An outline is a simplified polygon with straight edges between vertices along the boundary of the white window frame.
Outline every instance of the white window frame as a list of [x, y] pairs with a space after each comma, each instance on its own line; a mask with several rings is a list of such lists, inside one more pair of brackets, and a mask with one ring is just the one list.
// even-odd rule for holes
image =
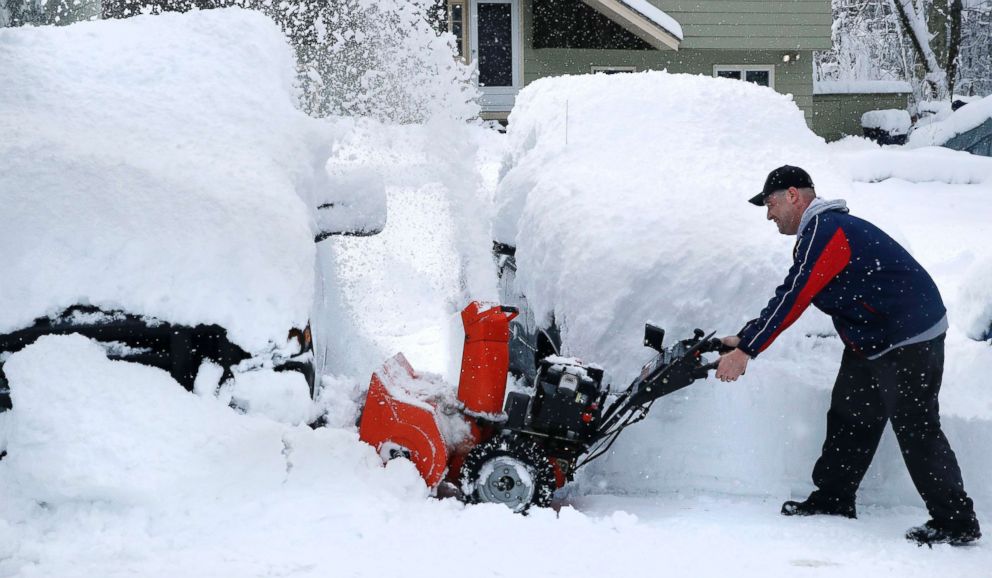
[[636, 72], [637, 68], [634, 66], [591, 66], [591, 73], [604, 72]]
[[775, 65], [713, 65], [713, 76], [717, 77], [719, 72], [726, 71], [741, 71], [741, 79], [743, 82], [747, 71], [765, 71], [769, 72], [769, 88], [775, 89]]
[[469, 38], [470, 17], [469, 19], [470, 0], [452, 0], [447, 2], [447, 31], [453, 34], [453, 6], [457, 4], [462, 6], [462, 17], [461, 21], [462, 27], [462, 32], [460, 38], [462, 45], [462, 54], [458, 55], [463, 62], [468, 62], [470, 49]]
[[480, 102], [482, 106], [483, 112], [500, 112], [512, 110], [516, 95], [522, 87], [523, 69], [522, 17], [520, 4], [521, 0], [469, 0], [469, 13], [470, 61], [478, 61], [478, 4], [483, 3], [510, 4], [511, 8], [511, 38], [513, 58], [512, 63], [512, 85], [505, 87], [479, 87], [481, 94]]

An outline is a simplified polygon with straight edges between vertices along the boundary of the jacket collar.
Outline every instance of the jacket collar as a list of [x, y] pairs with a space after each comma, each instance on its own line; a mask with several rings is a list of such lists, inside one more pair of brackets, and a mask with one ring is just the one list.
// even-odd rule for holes
[[838, 211], [844, 213], [849, 213], [845, 200], [839, 199], [828, 200], [817, 197], [812, 202], [807, 208], [802, 215], [798, 231], [801, 234], [806, 227], [817, 215], [830, 211]]

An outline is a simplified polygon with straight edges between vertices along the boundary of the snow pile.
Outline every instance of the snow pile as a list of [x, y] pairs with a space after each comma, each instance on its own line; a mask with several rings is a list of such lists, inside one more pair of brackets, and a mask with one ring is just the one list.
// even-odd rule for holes
[[[494, 574], [494, 565], [507, 575], [654, 575], [661, 566], [674, 575], [762, 577], [770, 574], [789, 575], [812, 566], [839, 566], [848, 574], [871, 575], [894, 570], [903, 576], [931, 576], [950, 565], [961, 575], [978, 575], [988, 564], [988, 552], [945, 548], [920, 549], [903, 541], [900, 531], [923, 516], [920, 510], [879, 515], [869, 509], [856, 524], [846, 520], [785, 520], [767, 503], [748, 503], [725, 498], [682, 496], [669, 501], [579, 500], [576, 505], [593, 514], [587, 517], [566, 504], [559, 512], [539, 508], [524, 518], [499, 505], [463, 506], [455, 500], [431, 500], [412, 463], [399, 458], [382, 467], [380, 458], [351, 431], [289, 427], [256, 417], [238, 415], [215, 399], [187, 394], [163, 372], [129, 363], [108, 361], [98, 346], [77, 336], [48, 337], [12, 356], [8, 365], [16, 409], [3, 416], [13, 442], [0, 466], [0, 574], [12, 576], [142, 576], [150, 578], [179, 576], [433, 576], [463, 573]], [[547, 556], [549, 536], [560, 551], [585, 552], [592, 543], [608, 555]], [[633, 506], [638, 516], [622, 511]]]
[[927, 146], [939, 146], [956, 136], [975, 128], [992, 118], [992, 95], [972, 102], [952, 113], [923, 126], [918, 126], [910, 135], [907, 143], [908, 147], [915, 148]]
[[332, 122], [312, 120], [295, 108], [295, 58], [279, 28], [260, 14], [231, 9], [88, 23], [59, 28], [0, 29], [0, 165], [6, 170], [0, 182], [0, 246], [6, 247], [0, 260], [5, 279], [0, 290], [0, 333], [14, 330], [77, 303], [127, 311], [187, 325], [216, 323], [228, 329], [230, 339], [252, 352], [284, 339], [289, 328], [306, 326], [313, 302], [314, 273], [313, 208], [326, 180], [323, 167], [339, 131]]
[[219, 401], [210, 402], [186, 393], [166, 372], [134, 363], [109, 362], [100, 346], [78, 335], [44, 337], [10, 359], [4, 369], [12, 384], [12, 397], [15, 409], [3, 418], [10, 421], [3, 484], [27, 492], [36, 499], [53, 504], [74, 500], [101, 500], [136, 505], [154, 503], [164, 495], [181, 497], [202, 492], [217, 494], [227, 491], [257, 490], [257, 484], [276, 486], [284, 479], [283, 434], [291, 435], [292, 430], [273, 422], [243, 419]]
[[865, 128], [879, 129], [891, 135], [904, 135], [908, 133], [911, 125], [911, 120], [908, 111], [899, 109], [887, 109], [870, 111], [863, 114], [861, 118], [861, 126]]
[[915, 149], [904, 147], [882, 147], [858, 137], [850, 137], [829, 145], [835, 157], [845, 165], [855, 181], [870, 183], [894, 178], [916, 183], [939, 182], [950, 184], [973, 184], [992, 183], [992, 158], [973, 155], [969, 153], [940, 147], [923, 147]]
[[[911, 198], [895, 193], [907, 183], [889, 180], [893, 194], [870, 204], [872, 190], [852, 186], [845, 161], [808, 130], [798, 108], [786, 97], [753, 85], [702, 77], [649, 73], [616, 78], [572, 77], [537, 81], [522, 92], [509, 122], [509, 148], [500, 185], [501, 209], [497, 240], [517, 245], [518, 283], [545, 324], [553, 314], [562, 329], [565, 353], [601, 363], [615, 388], [626, 386], [650, 355], [640, 344], [645, 321], [665, 328], [668, 341], [689, 337], [694, 326], [730, 335], [761, 310], [789, 269], [794, 238], [780, 236], [765, 219], [765, 212], [745, 202], [760, 189], [769, 170], [786, 163], [807, 168], [821, 197], [847, 198], [854, 213], [875, 221], [917, 255], [937, 279], [951, 312], [945, 389], [942, 395], [945, 422], [975, 499], [992, 498], [982, 480], [992, 473], [992, 462], [983, 448], [992, 434], [992, 399], [983, 383], [992, 366], [987, 344], [974, 342], [962, 334], [962, 323], [972, 326], [986, 310], [988, 288], [973, 283], [983, 277], [971, 264], [988, 255], [980, 238], [990, 216], [986, 189], [919, 186]], [[811, 309], [732, 385], [706, 380], [657, 402], [649, 419], [622, 435], [611, 455], [588, 471], [582, 480], [585, 491], [622, 493], [697, 490], [802, 497], [811, 489], [808, 475], [823, 442], [824, 418], [842, 348], [828, 317]], [[865, 483], [864, 497], [884, 503], [918, 503], [892, 439], [887, 438]], [[919, 156], [929, 172], [940, 169], [943, 158]], [[971, 298], [958, 295], [955, 283], [968, 281]], [[974, 301], [969, 320], [962, 319], [966, 298]]]

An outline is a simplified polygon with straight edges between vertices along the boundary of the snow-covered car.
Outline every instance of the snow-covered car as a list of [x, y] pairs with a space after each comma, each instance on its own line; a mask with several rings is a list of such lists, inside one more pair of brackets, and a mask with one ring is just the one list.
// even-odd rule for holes
[[60, 29], [0, 29], [0, 135], [0, 342], [0, 388], [7, 399], [1, 366], [9, 355], [48, 333], [81, 333], [103, 343], [110, 358], [132, 360], [166, 369], [185, 388], [215, 387], [227, 377], [242, 381], [247, 395], [264, 383], [313, 394], [314, 362], [311, 334], [316, 290], [321, 280], [315, 242], [334, 234], [365, 235], [377, 233], [385, 222], [385, 190], [376, 176], [329, 162], [335, 143], [351, 126], [345, 121], [309, 118], [296, 108], [294, 56], [277, 26], [260, 14], [233, 10], [134, 18], [114, 25], [83, 23]]
[[[746, 202], [759, 191], [769, 171], [786, 163], [809, 171], [821, 197], [847, 199], [852, 213], [876, 223], [913, 252], [935, 277], [951, 314], [942, 409], [945, 425], [973, 415], [984, 419], [984, 381], [989, 361], [987, 344], [974, 341], [988, 328], [988, 256], [980, 239], [987, 216], [987, 159], [944, 149], [911, 151], [880, 147], [858, 139], [872, 150], [856, 153], [866, 167], [838, 153], [852, 145], [829, 146], [809, 130], [802, 113], [790, 97], [737, 80], [659, 73], [538, 79], [520, 92], [510, 119], [497, 199], [500, 204], [494, 240], [515, 247], [512, 283], [503, 293], [525, 295], [537, 328], [549, 328], [553, 320], [561, 332], [562, 354], [602, 365], [615, 391], [631, 382], [652, 353], [640, 342], [647, 321], [666, 330], [668, 335], [690, 335], [695, 327], [725, 336], [736, 332], [765, 306], [791, 265], [795, 238], [780, 235], [762, 210]], [[624, 437], [578, 481], [597, 491], [659, 492], [706, 488], [717, 492], [807, 495], [810, 468], [821, 450], [823, 421], [843, 346], [827, 316], [811, 309], [778, 338], [738, 383], [702, 381], [663, 399], [644, 423]], [[984, 445], [980, 441], [956, 448], [964, 463], [986, 464]], [[867, 492], [891, 487], [899, 481], [885, 473], [865, 480]], [[901, 454], [891, 446], [881, 450], [878, 462], [900, 466]], [[917, 499], [910, 486], [899, 498]]]
[[494, 240], [515, 247], [515, 291], [527, 296], [538, 327], [549, 327], [552, 319], [557, 322], [567, 354], [580, 355], [603, 364], [624, 381], [637, 374], [640, 359], [620, 344], [637, 342], [645, 322], [653, 320], [674, 334], [689, 334], [697, 327], [737, 331], [747, 312], [757, 312], [788, 265], [788, 252], [769, 249], [782, 243], [759, 210], [745, 203], [759, 189], [769, 171], [786, 163], [806, 167], [821, 190], [842, 198], [851, 185], [830, 163], [826, 143], [810, 131], [801, 112], [790, 96], [730, 79], [653, 72], [629, 75], [592, 75], [542, 79], [522, 90], [508, 123], [508, 145], [496, 199], [500, 205]]

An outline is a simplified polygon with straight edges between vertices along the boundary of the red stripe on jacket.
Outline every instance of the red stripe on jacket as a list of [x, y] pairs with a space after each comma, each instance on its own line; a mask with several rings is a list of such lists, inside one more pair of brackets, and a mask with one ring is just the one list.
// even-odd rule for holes
[[809, 305], [814, 297], [837, 275], [850, 263], [851, 250], [846, 236], [842, 229], [838, 228], [819, 256], [802, 288], [792, 306], [777, 329], [758, 351], [762, 352], [776, 339], [778, 335], [796, 321]]

